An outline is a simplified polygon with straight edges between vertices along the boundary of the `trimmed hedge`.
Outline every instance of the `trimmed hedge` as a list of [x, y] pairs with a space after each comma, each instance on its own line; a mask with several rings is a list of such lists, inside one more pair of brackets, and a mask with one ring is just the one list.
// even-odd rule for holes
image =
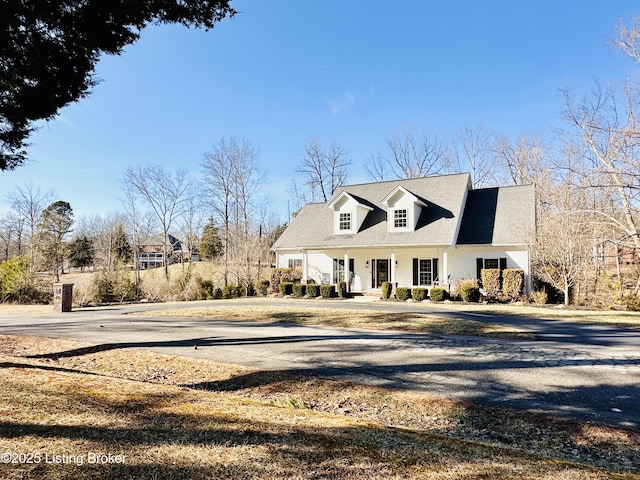
[[461, 288], [460, 294], [463, 301], [473, 303], [477, 303], [480, 298], [480, 292], [479, 288], [471, 285], [466, 285]]
[[389, 299], [391, 295], [392, 288], [392, 284], [389, 282], [383, 282], [382, 285], [382, 294], [384, 299]]
[[322, 298], [331, 298], [335, 296], [335, 285], [321, 285], [320, 288], [320, 293]]
[[502, 293], [511, 299], [516, 300], [522, 295], [524, 287], [524, 271], [521, 269], [506, 269], [502, 271], [503, 282]]
[[297, 284], [293, 284], [293, 295], [298, 298], [303, 297], [306, 293], [306, 286], [305, 284], [295, 283]]
[[280, 283], [285, 282], [291, 282], [289, 283], [299, 282], [302, 277], [302, 273], [301, 269], [296, 267], [297, 268], [280, 268], [272, 269], [271, 274], [271, 279], [270, 283], [272, 291], [280, 291], [279, 288]]
[[320, 296], [320, 285], [316, 284], [307, 284], [306, 287], [306, 293], [308, 297], [310, 297], [314, 298]]
[[423, 301], [427, 296], [427, 289], [425, 288], [417, 287], [412, 289], [412, 297], [416, 302]]
[[396, 298], [401, 301], [405, 301], [410, 298], [411, 298], [411, 288], [403, 287], [397, 287], [396, 290]]
[[347, 286], [346, 282], [342, 281], [339, 281], [337, 285], [337, 293], [340, 298], [346, 298], [347, 296]]
[[501, 289], [501, 269], [482, 269], [481, 274], [482, 286], [487, 295], [491, 297], [495, 297], [499, 293]]
[[293, 293], [293, 285], [295, 285], [291, 282], [281, 282], [278, 287], [279, 289], [279, 293], [284, 296], [285, 295], [292, 295]]
[[448, 291], [443, 288], [435, 287], [430, 290], [430, 297], [432, 301], [442, 301], [448, 298]]

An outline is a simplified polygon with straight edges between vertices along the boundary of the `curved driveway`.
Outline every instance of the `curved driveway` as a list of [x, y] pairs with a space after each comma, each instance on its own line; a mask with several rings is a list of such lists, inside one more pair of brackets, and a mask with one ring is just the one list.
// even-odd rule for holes
[[[166, 353], [190, 356], [266, 370], [280, 370], [303, 374], [350, 379], [387, 387], [413, 389], [478, 402], [588, 420], [636, 429], [640, 427], [640, 331], [530, 319], [511, 315], [492, 315], [455, 311], [431, 306], [373, 303], [245, 299], [224, 302], [236, 305], [302, 305], [331, 308], [361, 308], [378, 310], [409, 311], [456, 316], [495, 323], [513, 324], [536, 333], [540, 341], [512, 341], [484, 338], [258, 322], [239, 322], [222, 319], [194, 319], [125, 315], [143, 310], [166, 309], [167, 305], [135, 305], [105, 308], [79, 309], [66, 314], [0, 316], [0, 333], [72, 338], [98, 344], [97, 349], [136, 347]], [[171, 308], [206, 306], [209, 302], [174, 304]], [[224, 382], [213, 386], [225, 389]], [[259, 382], [259, 376], [252, 375], [252, 379]], [[70, 356], [75, 352], [59, 352]]]

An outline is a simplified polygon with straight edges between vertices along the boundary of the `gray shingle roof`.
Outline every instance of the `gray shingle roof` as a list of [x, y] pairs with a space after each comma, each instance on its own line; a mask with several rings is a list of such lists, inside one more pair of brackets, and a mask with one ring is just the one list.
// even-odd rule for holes
[[[535, 204], [532, 186], [499, 188], [470, 191], [470, 176], [466, 174], [460, 174], [344, 186], [338, 189], [327, 203], [306, 204], [273, 246], [272, 250], [378, 246], [435, 245], [454, 245], [460, 229], [459, 237], [467, 244], [524, 244], [521, 232], [535, 224]], [[380, 202], [398, 185], [402, 186], [427, 204], [427, 208], [423, 208], [415, 232], [388, 232], [386, 206]], [[344, 190], [362, 203], [372, 208], [358, 232], [350, 235], [334, 235], [333, 211], [327, 205]]]

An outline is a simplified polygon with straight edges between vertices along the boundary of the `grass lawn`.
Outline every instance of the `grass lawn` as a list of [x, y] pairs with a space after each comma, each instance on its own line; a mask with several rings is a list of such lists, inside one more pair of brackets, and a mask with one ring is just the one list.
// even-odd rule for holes
[[80, 342], [30, 337], [0, 336], [0, 479], [174, 479], [227, 478], [286, 479], [327, 478], [370, 479], [411, 478], [434, 479], [587, 479], [640, 478], [640, 433], [625, 430], [550, 418], [507, 410], [475, 406], [416, 393], [392, 391], [345, 382], [284, 375], [131, 349], [126, 349], [62, 356], [55, 353], [91, 346]]

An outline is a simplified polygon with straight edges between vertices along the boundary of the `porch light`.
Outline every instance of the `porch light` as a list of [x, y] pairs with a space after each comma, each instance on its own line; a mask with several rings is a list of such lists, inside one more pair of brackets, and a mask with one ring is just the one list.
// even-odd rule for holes
[[369, 268], [369, 263], [368, 259], [365, 263], [365, 267], [368, 268]]

